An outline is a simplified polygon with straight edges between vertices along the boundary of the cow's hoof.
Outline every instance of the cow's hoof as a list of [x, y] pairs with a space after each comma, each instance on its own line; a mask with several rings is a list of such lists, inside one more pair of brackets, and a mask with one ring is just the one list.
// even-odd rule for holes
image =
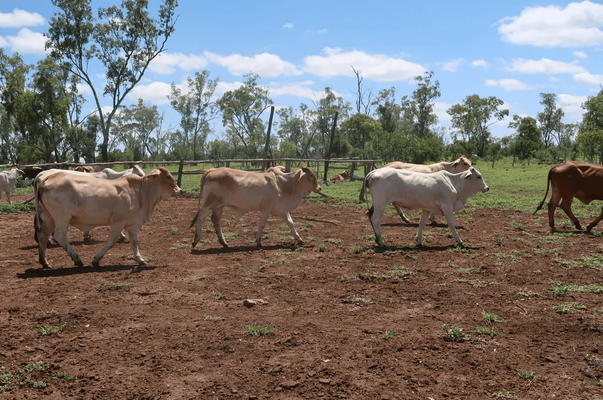
[[99, 268], [100, 267], [100, 263], [99, 260], [93, 260], [92, 262], [92, 266], [96, 268]]
[[225, 248], [229, 248], [228, 242], [227, 244], [225, 241], [220, 241], [221, 245]]
[[145, 266], [143, 265], [147, 265], [149, 264], [145, 261], [141, 259], [142, 260], [138, 260], [139, 267], [141, 265]]
[[84, 265], [82, 261], [80, 260], [78, 260], [74, 262], [75, 266], [79, 267], [81, 267], [79, 268], [84, 267]]
[[261, 243], [257, 243], [257, 247], [260, 248], [262, 248], [262, 244]]

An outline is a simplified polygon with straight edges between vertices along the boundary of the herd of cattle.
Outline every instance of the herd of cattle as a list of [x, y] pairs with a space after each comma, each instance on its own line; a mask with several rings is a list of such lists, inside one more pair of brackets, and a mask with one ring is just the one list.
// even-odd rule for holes
[[[138, 233], [144, 223], [149, 220], [156, 205], [167, 197], [180, 194], [181, 190], [168, 170], [161, 166], [146, 175], [137, 165], [119, 173], [109, 168], [96, 172], [89, 167], [79, 171], [52, 169], [41, 172], [33, 179], [34, 197], [26, 201], [35, 200], [34, 234], [38, 244], [39, 261], [43, 268], [51, 267], [46, 259], [47, 244], [51, 236], [68, 252], [76, 266], [84, 265], [67, 239], [67, 228], [71, 225], [83, 231], [85, 240], [89, 238], [91, 229], [98, 226], [110, 226], [108, 240], [92, 261], [93, 266], [98, 267], [103, 256], [127, 232], [132, 247], [134, 258], [140, 265], [146, 264], [138, 248]], [[433, 223], [434, 213], [443, 214], [457, 244], [462, 247], [463, 243], [455, 228], [454, 212], [463, 208], [468, 197], [490, 190], [482, 176], [464, 155], [455, 161], [424, 165], [395, 162], [369, 172], [364, 179], [364, 187], [371, 195], [373, 204], [367, 212], [378, 246], [384, 246], [381, 234], [381, 221], [386, 205], [393, 204], [402, 219], [409, 222], [401, 209], [422, 209], [416, 240], [418, 246], [422, 246], [422, 232], [430, 215]], [[256, 237], [256, 246], [261, 247], [262, 232], [269, 216], [281, 217], [287, 224], [295, 240], [301, 244], [303, 240], [296, 231], [290, 213], [298, 207], [302, 199], [311, 193], [323, 194], [315, 174], [308, 166], [288, 173], [284, 167], [276, 166], [261, 172], [250, 172], [221, 167], [206, 170], [202, 178], [198, 210], [189, 227], [195, 229], [193, 248], [200, 242], [203, 222], [209, 215], [221, 246], [228, 247], [221, 229], [221, 219], [224, 207], [233, 208], [239, 215], [251, 211], [259, 211], [259, 225]], [[564, 200], [560, 206], [578, 229], [583, 229], [570, 209], [574, 197], [587, 204], [594, 200], [603, 200], [603, 166], [587, 163], [565, 162], [552, 167], [549, 172], [545, 197], [535, 212], [542, 208], [551, 186], [552, 195], [548, 204], [550, 229], [554, 232], [554, 212], [560, 200]], [[5, 191], [10, 204], [10, 195], [19, 176], [25, 175], [24, 171], [15, 168], [0, 173], [0, 195]], [[601, 215], [586, 227], [588, 232], [603, 218], [603, 209]], [[346, 172], [331, 180], [346, 179], [350, 174]]]

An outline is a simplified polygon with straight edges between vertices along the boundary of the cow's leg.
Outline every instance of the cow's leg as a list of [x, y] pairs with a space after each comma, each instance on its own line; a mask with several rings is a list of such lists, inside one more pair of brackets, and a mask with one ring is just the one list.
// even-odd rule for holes
[[590, 223], [586, 228], [587, 232], [590, 232], [603, 218], [603, 209], [602, 207], [602, 211], [598, 218], [597, 218]]
[[577, 230], [582, 230], [580, 223], [571, 210], [571, 206], [573, 201], [573, 198], [564, 197], [560, 206], [560, 207], [566, 214], [568, 216], [575, 226]]
[[[132, 245], [133, 257], [140, 265], [147, 265], [147, 262], [143, 258], [139, 250], [138, 243], [139, 245], [138, 239], [138, 235], [139, 229], [138, 228], [134, 229], [128, 229], [128, 237]], [[120, 231], [120, 236], [118, 240], [123, 236], [123, 232]]]
[[221, 219], [223, 211], [223, 208], [219, 208], [215, 210], [214, 210], [211, 215], [211, 220], [215, 230], [217, 236], [219, 241], [222, 245], [223, 247], [228, 248], [229, 246], [225, 240], [222, 230], [221, 225]]
[[394, 205], [395, 208], [398, 213], [398, 214], [404, 222], [409, 223], [410, 223], [410, 220], [405, 216], [401, 207]]
[[10, 204], [12, 204], [12, 202], [10, 196], [10, 192], [7, 191], [6, 193], [9, 205]]
[[[105, 245], [93, 259], [92, 264], [95, 268], [100, 266], [100, 261], [109, 249], [115, 245], [124, 226], [117, 226], [115, 225], [110, 228], [108, 239]], [[140, 253], [138, 253], [138, 259], [136, 259], [136, 253], [138, 252], [137, 247], [137, 237], [136, 240], [136, 250], [134, 256], [136, 260], [139, 261], [143, 259], [140, 257]], [[134, 241], [132, 241], [133, 247], [135, 246]]]
[[436, 224], [437, 226], [437, 223], [435, 219], [435, 213], [432, 211], [430, 214], [430, 216], [431, 224], [435, 226]]
[[[118, 237], [118, 242], [123, 243], [127, 241], [125, 240], [129, 240], [128, 239], [122, 230], [120, 233], [119, 239]], [[128, 235], [129, 237], [129, 233], [128, 231]]]
[[290, 215], [290, 213], [286, 213], [286, 214], [283, 218], [289, 227], [291, 231], [292, 234], [298, 243], [299, 244], [303, 244], [304, 242], [297, 232], [295, 228], [294, 229], [294, 224]]
[[418, 247], [422, 246], [422, 236], [423, 230], [426, 225], [430, 212], [426, 210], [422, 210], [421, 216], [420, 219], [418, 231], [416, 237], [416, 243]]
[[195, 231], [195, 235], [194, 239], [192, 243], [193, 250], [201, 239], [201, 233], [204, 222], [208, 215], [212, 213], [211, 209], [206, 207], [202, 207], [198, 212], [193, 222], [196, 228]]
[[91, 234], [91, 229], [84, 229], [83, 232], [83, 240], [86, 241], [90, 241], [92, 239]]
[[74, 249], [73, 249], [68, 240], [67, 237], [68, 224], [57, 223], [53, 233], [54, 240], [62, 246], [67, 252], [71, 257], [75, 265], [79, 267], [85, 266]]
[[51, 234], [54, 229], [54, 222], [52, 218], [48, 218], [42, 219], [40, 216], [41, 223], [36, 226], [36, 234], [38, 242], [39, 252], [39, 261], [43, 268], [50, 268], [50, 267], [46, 259], [46, 250], [48, 243], [49, 238]]
[[258, 231], [256, 235], [256, 243], [257, 247], [262, 247], [261, 242], [262, 233], [267, 221], [270, 214], [270, 210], [260, 210], [260, 215]]
[[561, 192], [553, 185], [552, 190], [551, 198], [547, 205], [548, 207], [549, 225], [552, 233], [554, 233], [556, 230], [554, 223], [554, 216], [555, 210], [558, 205], [561, 198]]
[[452, 233], [454, 238], [459, 246], [461, 247], [463, 246], [463, 242], [458, 233], [455, 226], [454, 213], [452, 209], [448, 210], [443, 210], [444, 215], [447, 221], [447, 224]]
[[385, 247], [381, 235], [381, 222], [385, 207], [379, 205], [374, 203], [372, 207], [368, 211], [367, 213], [375, 234], [375, 240], [379, 247]]

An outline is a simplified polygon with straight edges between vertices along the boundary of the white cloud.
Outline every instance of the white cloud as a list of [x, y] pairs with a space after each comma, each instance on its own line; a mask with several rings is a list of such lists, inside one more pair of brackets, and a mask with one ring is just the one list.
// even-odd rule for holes
[[[288, 84], [273, 83], [275, 82], [269, 84], [270, 97], [276, 97], [284, 95], [288, 95], [307, 98], [313, 100], [319, 97], [320, 93], [318, 93], [308, 86], [314, 85], [315, 81], [307, 80], [309, 81], [286, 83]], [[322, 94], [324, 95], [324, 91]]]
[[591, 45], [596, 45], [603, 42], [603, 32], [597, 28], [603, 26], [603, 5], [593, 3], [589, 1], [584, 1], [580, 3], [569, 3], [565, 9], [555, 6], [525, 8], [519, 16], [508, 17], [500, 21], [499, 32], [505, 41], [517, 44], [525, 44], [537, 46], [548, 46], [575, 47]]
[[19, 32], [17, 36], [6, 36], [6, 39], [11, 47], [12, 50], [20, 53], [21, 54], [37, 54], [42, 55], [46, 53], [45, 46], [47, 39], [42, 33], [34, 32], [27, 28], [22, 28]]
[[472, 66], [477, 67], [489, 68], [489, 64], [484, 60], [475, 60], [473, 61], [472, 62]]
[[158, 81], [146, 85], [140, 84], [136, 85], [132, 91], [127, 95], [131, 102], [136, 102], [140, 97], [146, 102], [159, 105], [170, 103], [167, 97], [171, 92], [171, 85], [167, 83]]
[[177, 67], [185, 71], [199, 70], [205, 68], [208, 64], [208, 60], [202, 56], [191, 54], [187, 55], [182, 53], [161, 53], [158, 57], [153, 60], [149, 66], [150, 70], [158, 74], [171, 74], [175, 72]]
[[363, 78], [384, 82], [404, 80], [412, 80], [415, 76], [422, 75], [426, 70], [423, 66], [400, 59], [378, 54], [370, 54], [360, 51], [355, 51], [344, 52], [339, 48], [332, 48], [326, 47], [324, 50], [327, 56], [309, 56], [304, 59], [304, 71], [323, 77], [346, 76], [355, 76], [352, 67], [361, 73]]
[[583, 72], [581, 73], [575, 74], [573, 77], [576, 82], [587, 85], [594, 85], [598, 86], [603, 85], [603, 75], [594, 75], [587, 72]]
[[517, 72], [528, 74], [544, 74], [548, 75], [563, 74], [574, 74], [586, 72], [586, 69], [578, 64], [578, 60], [570, 63], [543, 58], [540, 60], [529, 60], [519, 59], [515, 60], [506, 68], [508, 71]]
[[328, 32], [328, 30], [326, 29], [321, 29], [316, 32], [316, 33], [320, 35], [323, 34], [327, 34]]
[[287, 23], [283, 25], [282, 28], [286, 28], [290, 29], [294, 27], [294, 24], [292, 23]]
[[9, 43], [4, 37], [0, 36], [0, 47], [8, 47], [9, 45]]
[[462, 59], [457, 59], [452, 61], [443, 63], [442, 68], [443, 70], [451, 72], [455, 72], [460, 65], [465, 62], [465, 60], [461, 58]]
[[244, 83], [242, 82], [237, 81], [229, 83], [227, 82], [219, 81], [217, 84], [215, 91], [215, 95], [222, 95], [227, 92], [232, 91], [233, 91], [244, 85]]
[[572, 54], [575, 56], [581, 58], [587, 58], [588, 56], [585, 52], [581, 51], [576, 51]]
[[37, 13], [32, 13], [22, 10], [15, 8], [12, 13], [0, 13], [0, 28], [17, 28], [27, 26], [35, 26], [43, 24], [45, 21], [41, 15]]
[[531, 86], [525, 83], [515, 79], [499, 79], [497, 80], [486, 80], [485, 83], [486, 86], [498, 86], [502, 88], [506, 91], [532, 90]]
[[443, 102], [436, 102], [435, 101], [433, 110], [436, 115], [438, 118], [439, 123], [441, 123], [445, 121], [449, 122], [451, 120], [451, 116], [446, 111], [453, 105]]
[[561, 108], [565, 111], [566, 116], [572, 117], [576, 120], [581, 119], [584, 111], [580, 106], [589, 98], [586, 96], [580, 96], [565, 94], [557, 94], [557, 106]]
[[250, 72], [255, 73], [264, 78], [270, 78], [282, 75], [288, 76], [301, 75], [302, 73], [294, 64], [284, 61], [277, 55], [266, 53], [259, 54], [252, 57], [243, 56], [239, 54], [224, 56], [209, 52], [205, 52], [205, 57], [211, 62], [226, 67], [232, 75], [243, 75]]

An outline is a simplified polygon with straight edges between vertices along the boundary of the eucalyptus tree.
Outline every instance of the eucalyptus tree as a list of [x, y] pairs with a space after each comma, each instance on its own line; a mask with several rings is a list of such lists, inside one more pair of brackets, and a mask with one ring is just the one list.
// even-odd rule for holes
[[122, 108], [121, 112], [115, 116], [113, 130], [119, 141], [124, 147], [125, 150], [129, 150], [133, 156], [133, 160], [145, 160], [147, 157], [154, 158], [161, 150], [158, 145], [164, 141], [161, 129], [162, 118], [156, 105], [150, 106], [146, 104], [142, 99], [138, 99], [137, 103]]
[[509, 109], [498, 109], [505, 103], [494, 96], [485, 98], [481, 98], [477, 95], [471, 95], [466, 97], [462, 104], [455, 104], [446, 111], [451, 117], [452, 138], [455, 140], [460, 137], [467, 142], [474, 141], [478, 157], [485, 157], [487, 146], [490, 141], [491, 135], [489, 128], [491, 125], [504, 119], [509, 113]]
[[540, 103], [545, 109], [537, 114], [537, 119], [540, 125], [540, 128], [542, 132], [542, 141], [545, 148], [549, 148], [553, 143], [553, 139], [556, 139], [558, 146], [561, 142], [561, 136], [563, 133], [564, 124], [563, 123], [564, 113], [563, 109], [556, 107], [556, 95], [552, 93], [539, 93], [542, 99]]
[[400, 124], [401, 112], [402, 108], [397, 102], [395, 98], [395, 87], [391, 87], [390, 89], [381, 89], [377, 97], [371, 105], [376, 106], [375, 113], [377, 121], [381, 123], [383, 130], [390, 133], [396, 132]]
[[597, 161], [603, 164], [603, 89], [595, 96], [589, 96], [586, 102], [581, 105], [581, 108], [585, 110], [582, 121], [579, 125], [579, 130], [576, 139], [576, 144], [582, 154], [592, 162]]
[[[77, 76], [90, 88], [99, 118], [103, 139], [100, 149], [103, 161], [108, 161], [108, 152], [112, 120], [126, 97], [141, 80], [152, 60], [164, 51], [167, 41], [174, 31], [176, 22], [175, 13], [177, 0], [162, 0], [158, 13], [158, 19], [152, 18], [148, 11], [148, 0], [122, 0], [121, 6], [99, 7], [96, 18], [93, 14], [90, 0], [52, 0], [53, 5], [58, 8], [49, 21], [46, 46], [51, 51], [51, 55], [64, 63], [69, 72]], [[101, 91], [96, 79], [98, 60], [104, 69], [105, 81]], [[108, 96], [110, 100], [109, 112], [105, 112], [102, 107], [102, 96]]]
[[528, 160], [528, 165], [531, 158], [535, 156], [536, 151], [543, 147], [542, 136], [542, 130], [538, 126], [536, 119], [529, 117], [522, 117], [518, 115], [513, 115], [513, 121], [509, 123], [509, 128], [512, 128], [516, 130], [515, 140], [513, 146], [513, 154], [521, 160]]
[[187, 147], [192, 147], [192, 158], [195, 160], [204, 155], [205, 144], [208, 136], [211, 131], [209, 122], [216, 117], [218, 110], [217, 104], [212, 99], [219, 79], [209, 80], [209, 71], [205, 71], [195, 73], [193, 78], [187, 76], [188, 90], [184, 92], [174, 84], [171, 85], [171, 92], [168, 97], [172, 106], [181, 116], [180, 125], [182, 137], [181, 139]]
[[410, 99], [406, 96], [402, 97], [401, 105], [402, 113], [402, 118], [414, 124], [415, 135], [419, 138], [426, 138], [430, 136], [431, 131], [431, 127], [437, 124], [438, 120], [437, 116], [434, 112], [434, 100], [441, 97], [439, 80], [433, 81], [434, 71], [425, 72], [423, 76], [416, 76], [414, 79], [417, 85]]
[[315, 112], [309, 108], [306, 104], [302, 103], [298, 110], [291, 107], [278, 109], [276, 112], [279, 117], [279, 121], [277, 133], [280, 139], [280, 144], [284, 154], [283, 157], [294, 157], [307, 158], [312, 153], [314, 140], [317, 130], [313, 122], [315, 118]]
[[9, 56], [5, 54], [3, 49], [0, 47], [0, 154], [4, 161], [16, 163], [20, 161], [19, 158], [18, 145], [23, 141], [20, 130], [16, 123], [16, 118], [17, 110], [22, 102], [22, 96], [26, 89], [27, 76], [31, 68], [31, 66], [24, 63], [20, 55], [16, 52]]
[[337, 122], [339, 126], [342, 121], [346, 120], [351, 110], [350, 104], [344, 101], [342, 97], [337, 97], [330, 87], [326, 87], [324, 96], [314, 103], [315, 118], [313, 127], [316, 131], [316, 141], [315, 154], [321, 157], [327, 157], [331, 156], [330, 151], [330, 139], [334, 120], [337, 113]]
[[274, 103], [269, 97], [269, 92], [267, 88], [259, 86], [257, 81], [260, 77], [256, 74], [246, 74], [246, 79], [243, 85], [236, 89], [225, 93], [216, 102], [219, 107], [223, 117], [222, 122], [231, 143], [235, 149], [241, 144], [244, 150], [244, 156], [252, 158], [258, 157], [265, 143], [266, 136], [265, 131], [266, 127], [264, 121], [261, 117], [263, 112]]

